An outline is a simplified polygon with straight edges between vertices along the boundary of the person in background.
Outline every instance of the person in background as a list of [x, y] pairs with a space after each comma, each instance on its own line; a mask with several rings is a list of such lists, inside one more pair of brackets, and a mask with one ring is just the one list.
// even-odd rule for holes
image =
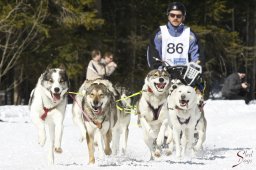
[[100, 63], [101, 59], [101, 52], [98, 50], [94, 50], [91, 52], [91, 56], [92, 58], [89, 63], [87, 68], [86, 77], [87, 80], [94, 80], [96, 79], [103, 78], [105, 74], [105, 69], [104, 65]]
[[109, 52], [106, 52], [104, 55], [102, 61], [101, 59], [101, 63], [105, 66], [105, 78], [107, 78], [114, 72], [117, 67], [117, 64], [113, 61], [114, 57], [113, 53]]
[[237, 100], [241, 99], [245, 100], [246, 105], [247, 104], [251, 101], [250, 100], [248, 93], [249, 87], [248, 88], [248, 83], [244, 81], [244, 79], [246, 75], [246, 70], [244, 67], [240, 67], [237, 72], [233, 73], [226, 78], [224, 82], [224, 85], [222, 89], [222, 97], [223, 95], [224, 99], [231, 100]]

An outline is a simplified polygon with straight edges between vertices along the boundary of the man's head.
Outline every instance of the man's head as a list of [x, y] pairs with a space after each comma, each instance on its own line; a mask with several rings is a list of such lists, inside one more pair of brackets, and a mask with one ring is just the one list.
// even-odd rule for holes
[[238, 72], [240, 79], [243, 79], [246, 75], [246, 71], [245, 67], [240, 67], [238, 70]]
[[107, 52], [104, 54], [104, 58], [106, 63], [107, 64], [113, 61], [113, 53], [109, 52]]
[[94, 50], [91, 52], [91, 56], [93, 60], [98, 61], [101, 59], [101, 52], [98, 50]]
[[173, 2], [169, 4], [167, 10], [168, 19], [171, 24], [175, 27], [179, 26], [185, 19], [186, 13], [186, 9], [184, 5], [182, 3], [178, 2]]

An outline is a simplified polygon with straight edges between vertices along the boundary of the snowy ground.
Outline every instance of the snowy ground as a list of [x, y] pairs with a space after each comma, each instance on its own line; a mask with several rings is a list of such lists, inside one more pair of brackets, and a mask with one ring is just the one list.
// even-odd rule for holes
[[[96, 165], [87, 165], [88, 159], [88, 152], [86, 142], [79, 142], [80, 134], [79, 130], [73, 123], [71, 119], [71, 105], [68, 105], [66, 114], [62, 148], [64, 153], [57, 155], [55, 161], [56, 165], [51, 166], [47, 164], [46, 155], [47, 147], [41, 148], [37, 143], [37, 132], [34, 126], [30, 121], [28, 107], [26, 106], [0, 106], [0, 170], [31, 170], [52, 169], [56, 170], [109, 169], [113, 170], [118, 169], [124, 170], [129, 169], [152, 170], [150, 169], [162, 170], [166, 169], [171, 170], [183, 169], [196, 170], [212, 170], [231, 169], [238, 170], [242, 169], [246, 170], [255, 169], [256, 163], [256, 104], [245, 105], [243, 101], [207, 100], [205, 107], [206, 118], [208, 122], [207, 135], [204, 145], [204, 150], [201, 156], [192, 159], [186, 158], [182, 160], [178, 160], [173, 156], [162, 156], [159, 160], [149, 161], [150, 155], [149, 151], [143, 141], [141, 129], [136, 126], [136, 117], [132, 115], [132, 121], [130, 125], [130, 131], [126, 156], [111, 156], [107, 157], [103, 160], [96, 159]], [[240, 164], [233, 168], [232, 165]]]

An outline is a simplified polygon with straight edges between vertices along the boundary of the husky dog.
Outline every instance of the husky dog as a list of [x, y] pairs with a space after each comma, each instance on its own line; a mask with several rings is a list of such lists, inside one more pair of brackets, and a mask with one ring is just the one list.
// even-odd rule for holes
[[198, 107], [196, 108], [196, 112], [200, 115], [195, 126], [195, 144], [194, 149], [195, 151], [199, 151], [202, 147], [202, 145], [206, 138], [206, 131], [207, 123], [206, 119], [204, 115], [204, 111], [203, 109], [204, 105], [204, 101], [202, 93], [198, 90], [196, 90], [197, 98], [197, 103]]
[[[109, 156], [112, 152], [110, 146], [112, 134], [111, 130], [114, 126], [116, 122], [116, 109], [114, 95], [109, 89], [107, 85], [108, 85], [109, 81], [105, 80], [97, 80], [95, 81], [86, 81], [82, 86], [79, 91], [85, 90], [81, 98], [77, 98], [73, 106], [73, 116], [75, 123], [80, 127], [83, 137], [86, 133], [87, 144], [89, 152], [89, 164], [94, 164], [95, 162], [94, 152], [95, 148], [94, 143], [96, 143], [98, 147], [99, 151], [99, 155], [101, 160], [105, 154]], [[79, 111], [79, 106], [81, 107]]]
[[117, 114], [117, 122], [115, 126], [112, 130], [112, 152], [115, 156], [120, 148], [121, 154], [125, 154], [126, 150], [128, 137], [129, 131], [128, 127], [130, 123], [131, 117], [131, 113], [128, 111], [131, 110], [131, 105], [132, 103], [131, 98], [127, 98], [127, 96], [131, 95], [131, 94], [127, 88], [118, 86], [119, 87], [115, 86], [115, 88], [120, 96], [118, 102], [116, 103], [118, 107]]
[[31, 93], [30, 97], [29, 106], [31, 113], [31, 117], [32, 121], [38, 129], [39, 135], [38, 141], [41, 146], [44, 146], [46, 140], [46, 136], [45, 125], [47, 125], [49, 129], [50, 143], [49, 153], [48, 158], [49, 163], [54, 163], [54, 151], [57, 153], [62, 153], [61, 143], [63, 130], [63, 122], [65, 114], [65, 111], [67, 103], [67, 97], [66, 93], [69, 87], [69, 81], [64, 67], [62, 66], [59, 68], [47, 68], [46, 70], [39, 78], [36, 86]]
[[138, 117], [139, 115], [141, 125], [144, 131], [144, 140], [148, 147], [151, 153], [151, 159], [161, 156], [160, 151], [160, 147], [163, 143], [166, 130], [168, 124], [167, 113], [168, 112], [166, 104], [166, 100], [168, 95], [169, 81], [169, 75], [167, 71], [161, 70], [151, 70], [145, 78], [145, 82], [143, 86], [142, 93], [141, 97], [138, 103]]
[[178, 86], [183, 85], [182, 81], [179, 79], [171, 79], [170, 84], [169, 92], [172, 93], [174, 89], [176, 89]]
[[184, 85], [182, 85], [176, 88], [168, 97], [167, 102], [169, 113], [169, 124], [173, 129], [173, 138], [175, 143], [176, 149], [176, 156], [179, 157], [184, 156], [187, 148], [191, 151], [192, 155], [194, 150], [192, 149], [192, 145], [194, 141], [194, 137], [195, 129], [197, 122], [200, 118], [202, 113], [198, 112], [197, 97], [196, 93], [193, 87]]

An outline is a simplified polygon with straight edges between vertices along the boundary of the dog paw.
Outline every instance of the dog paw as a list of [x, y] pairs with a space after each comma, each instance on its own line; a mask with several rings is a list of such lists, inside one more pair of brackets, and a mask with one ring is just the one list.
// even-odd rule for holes
[[154, 156], [158, 158], [159, 157], [161, 156], [160, 150], [156, 150], [154, 153]]
[[90, 161], [89, 159], [88, 165], [92, 165], [95, 164], [95, 159], [91, 159]]
[[112, 150], [110, 149], [105, 149], [105, 154], [107, 155], [111, 155], [112, 154]]
[[62, 153], [63, 152], [62, 148], [58, 147], [60, 148], [56, 148], [54, 149], [56, 153]]
[[193, 149], [196, 151], [197, 151], [201, 150], [202, 146], [198, 145], [195, 145]]
[[42, 136], [39, 136], [38, 140], [38, 144], [42, 147], [45, 145], [46, 137], [41, 135]]

